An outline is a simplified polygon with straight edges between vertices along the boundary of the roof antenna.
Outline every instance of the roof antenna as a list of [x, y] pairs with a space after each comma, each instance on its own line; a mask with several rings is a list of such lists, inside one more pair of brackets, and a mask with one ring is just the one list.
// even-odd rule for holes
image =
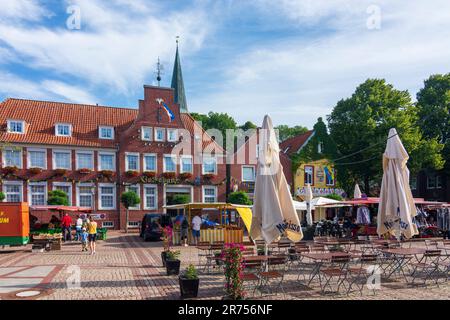
[[160, 62], [160, 58], [158, 57], [157, 67], [156, 76], [157, 74], [158, 87], [160, 87], [160, 85], [162, 78], [164, 68], [162, 64]]

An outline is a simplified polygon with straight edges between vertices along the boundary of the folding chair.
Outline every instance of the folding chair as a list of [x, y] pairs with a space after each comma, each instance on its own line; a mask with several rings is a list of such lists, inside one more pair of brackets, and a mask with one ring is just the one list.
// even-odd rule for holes
[[[376, 268], [378, 264], [378, 254], [363, 254], [356, 262], [354, 266], [349, 266], [347, 270], [348, 273], [345, 281], [348, 283], [347, 295], [349, 294], [354, 286], [356, 286], [362, 296], [364, 288], [367, 284], [367, 280], [369, 276], [373, 276], [376, 271]], [[371, 271], [370, 273], [368, 268], [372, 266], [376, 267]], [[375, 296], [375, 288], [372, 288], [373, 292]]]
[[260, 284], [260, 279], [258, 275], [261, 272], [262, 268], [262, 263], [260, 262], [245, 262], [244, 260], [244, 269], [241, 278], [243, 282], [245, 292], [252, 290], [252, 297], [254, 297], [255, 293], [258, 288]]
[[268, 293], [272, 294], [274, 291], [271, 284], [275, 283], [275, 288], [277, 293], [281, 289], [284, 297], [285, 293], [283, 286], [282, 286], [287, 266], [287, 256], [277, 256], [275, 257], [270, 257], [267, 262], [268, 266], [268, 271], [263, 271], [258, 274], [261, 280], [259, 287], [259, 291], [263, 294], [263, 288], [266, 288]]
[[438, 241], [430, 240], [425, 240], [425, 245], [428, 250], [437, 250], [438, 245]]
[[439, 266], [439, 262], [441, 255], [441, 250], [427, 250], [419, 261], [415, 263], [411, 263], [410, 265], [413, 269], [410, 275], [412, 278], [411, 284], [416, 284], [416, 279], [423, 278], [423, 285], [427, 286], [427, 280], [434, 279], [436, 285], [438, 283], [437, 278], [437, 274]]
[[[343, 285], [345, 280], [347, 276], [347, 267], [351, 259], [351, 255], [339, 256], [332, 257], [330, 265], [325, 267], [320, 270], [320, 274], [324, 281], [324, 283], [322, 286], [322, 280], [320, 281], [321, 289], [322, 294], [325, 294], [326, 288], [328, 287], [332, 293], [339, 293], [339, 290], [342, 284]], [[337, 289], [333, 291], [332, 283], [333, 285], [333, 279], [337, 279], [334, 283]]]
[[312, 252], [325, 252], [327, 251], [324, 245], [322, 244], [311, 244], [309, 247], [309, 251]]

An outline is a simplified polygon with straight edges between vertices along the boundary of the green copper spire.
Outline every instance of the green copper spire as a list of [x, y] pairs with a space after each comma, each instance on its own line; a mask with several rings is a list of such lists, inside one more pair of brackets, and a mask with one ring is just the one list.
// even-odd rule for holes
[[177, 46], [176, 55], [173, 73], [172, 82], [170, 87], [174, 89], [175, 103], [179, 103], [181, 113], [188, 113], [187, 103], [186, 99], [184, 83], [183, 79], [181, 66], [178, 45], [178, 39], [177, 41]]

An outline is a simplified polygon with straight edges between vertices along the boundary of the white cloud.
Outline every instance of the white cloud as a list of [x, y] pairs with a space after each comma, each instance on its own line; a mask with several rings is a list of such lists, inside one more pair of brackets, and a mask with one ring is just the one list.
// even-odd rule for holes
[[11, 20], [19, 21], [17, 20], [38, 21], [42, 19], [42, 18], [51, 15], [45, 8], [41, 6], [38, 0], [2, 0], [1, 3], [0, 17], [0, 21]]
[[49, 80], [47, 80], [42, 83], [42, 88], [46, 90], [54, 95], [61, 97], [66, 101], [77, 103], [90, 104], [96, 104], [96, 99], [83, 88], [68, 85], [62, 82]]
[[[369, 78], [384, 78], [398, 89], [411, 91], [413, 97], [428, 76], [434, 73], [445, 73], [450, 71], [450, 44], [449, 40], [450, 20], [447, 15], [450, 10], [450, 2], [435, 0], [433, 5], [429, 2], [413, 1], [392, 4], [386, 1], [378, 1], [381, 11], [381, 30], [369, 30], [366, 26], [366, 6], [355, 6], [361, 9], [358, 14], [353, 8], [349, 13], [330, 1], [306, 2], [307, 6], [308, 10], [295, 13], [292, 7], [295, 3], [302, 9], [305, 5], [304, 1], [285, 1], [286, 6], [284, 13], [290, 20], [302, 17], [320, 29], [322, 24], [316, 21], [321, 17], [338, 21], [349, 20], [342, 24], [338, 24], [334, 30], [314, 38], [302, 37], [267, 41], [254, 48], [243, 52], [233, 60], [226, 63], [227, 68], [223, 70], [225, 77], [220, 91], [214, 92], [196, 98], [190, 105], [202, 112], [213, 110], [227, 111], [242, 123], [249, 119], [259, 124], [266, 113], [272, 115], [276, 124], [306, 125], [311, 128], [319, 116], [325, 117], [340, 99], [350, 97], [357, 85]], [[437, 5], [442, 9], [435, 13]], [[243, 107], [248, 112], [242, 113]], [[273, 3], [274, 8], [279, 3]]]

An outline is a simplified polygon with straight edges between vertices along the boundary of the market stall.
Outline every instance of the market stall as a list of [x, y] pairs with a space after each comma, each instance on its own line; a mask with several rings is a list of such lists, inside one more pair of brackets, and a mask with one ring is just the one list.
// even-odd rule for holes
[[[165, 209], [172, 209], [183, 210], [189, 222], [188, 242], [192, 244], [192, 226], [191, 228], [192, 219], [195, 215], [199, 215], [202, 219], [203, 223], [200, 232], [200, 241], [212, 243], [216, 242], [233, 243], [242, 243], [245, 230], [249, 231], [251, 226], [252, 212], [250, 206], [243, 206], [224, 203], [191, 203], [185, 204], [166, 206]], [[173, 230], [173, 236], [172, 241], [175, 246], [181, 243], [179, 226], [176, 223]]]

